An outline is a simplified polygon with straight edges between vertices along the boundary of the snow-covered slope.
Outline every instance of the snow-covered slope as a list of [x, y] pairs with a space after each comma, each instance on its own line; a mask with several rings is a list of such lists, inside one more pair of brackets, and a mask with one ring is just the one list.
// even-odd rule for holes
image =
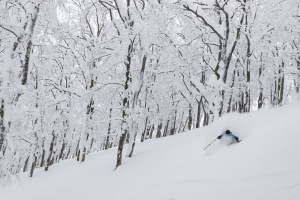
[[[124, 158], [124, 164], [114, 172], [116, 149], [112, 149], [108, 151], [89, 155], [86, 162], [79, 164], [73, 160], [69, 160], [50, 168], [50, 172], [36, 172], [34, 178], [21, 178], [21, 185], [17, 183], [11, 187], [0, 190], [0, 200], [113, 200], [243, 200], [300, 200], [300, 104], [298, 103], [279, 108], [254, 112], [249, 114], [231, 114], [224, 117], [207, 127], [161, 139], [157, 139], [137, 144], [133, 158]], [[240, 137], [242, 142], [228, 147], [222, 146], [217, 140], [206, 152], [202, 149], [225, 129], [230, 129]]]

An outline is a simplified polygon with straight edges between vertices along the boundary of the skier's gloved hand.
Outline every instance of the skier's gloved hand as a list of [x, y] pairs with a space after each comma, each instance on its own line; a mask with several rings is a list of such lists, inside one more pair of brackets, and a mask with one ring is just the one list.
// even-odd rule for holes
[[221, 139], [222, 137], [222, 135], [221, 135], [217, 137], [217, 139]]

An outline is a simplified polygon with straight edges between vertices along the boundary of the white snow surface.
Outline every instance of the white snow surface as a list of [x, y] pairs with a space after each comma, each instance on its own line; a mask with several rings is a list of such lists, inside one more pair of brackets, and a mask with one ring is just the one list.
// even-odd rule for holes
[[[114, 171], [116, 155], [116, 148], [106, 151], [89, 155], [85, 163], [78, 163], [74, 160], [68, 160], [49, 168], [50, 172], [43, 172], [42, 169], [36, 171], [33, 178], [27, 178], [24, 173], [20, 175], [20, 182], [14, 183], [12, 186], [0, 189], [0, 200], [118, 200], [249, 200], [300, 200], [300, 102], [279, 108], [256, 111], [249, 114], [230, 114], [217, 120], [209, 126], [166, 138], [150, 140], [136, 145], [134, 156], [130, 158], [124, 157], [123, 165]], [[229, 129], [242, 139], [241, 143], [228, 146], [224, 146], [217, 141], [204, 152], [203, 148], [212, 141], [225, 129]]]

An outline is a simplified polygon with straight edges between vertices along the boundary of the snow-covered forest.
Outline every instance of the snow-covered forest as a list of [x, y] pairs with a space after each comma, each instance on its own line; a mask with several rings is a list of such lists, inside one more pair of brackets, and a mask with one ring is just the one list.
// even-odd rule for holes
[[[6, 182], [21, 172], [26, 172], [31, 178], [37, 168], [42, 168], [46, 171], [51, 170], [51, 166], [63, 160], [73, 158], [80, 162], [84, 162], [90, 153], [116, 147], [114, 168], [120, 166], [125, 155], [132, 158], [136, 142], [163, 137], [206, 126], [225, 114], [232, 112], [244, 113], [263, 108], [277, 107], [296, 100], [300, 91], [300, 0], [100, 0], [0, 0], [0, 179]], [[128, 148], [123, 151], [124, 144], [128, 144]]]

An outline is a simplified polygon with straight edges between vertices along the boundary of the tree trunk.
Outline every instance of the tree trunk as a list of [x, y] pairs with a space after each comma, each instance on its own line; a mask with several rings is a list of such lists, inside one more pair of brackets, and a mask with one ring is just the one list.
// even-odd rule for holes
[[262, 87], [259, 92], [258, 103], [258, 109], [262, 108], [263, 104], [263, 94]]
[[[293, 82], [295, 82], [296, 93], [300, 93], [300, 76], [299, 78], [300, 75], [298, 75], [297, 79]], [[297, 65], [298, 73], [300, 73], [300, 57], [299, 55], [298, 60], [296, 60]]]
[[59, 159], [63, 159], [64, 155], [64, 151], [66, 146], [66, 144], [67, 143], [63, 142], [59, 156]]
[[5, 133], [4, 118], [4, 99], [1, 100], [0, 111], [0, 153], [2, 153], [3, 145], [4, 147]]
[[[132, 115], [135, 116], [136, 116], [139, 95], [142, 89], [144, 82], [144, 74], [146, 67], [147, 57], [148, 56], [144, 55], [142, 60], [140, 74], [138, 87], [136, 91], [134, 92], [132, 104]], [[135, 121], [136, 119], [131, 118], [131, 131], [135, 132], [132, 134], [134, 134], [129, 144], [129, 148], [127, 154], [128, 157], [132, 157], [133, 151], [134, 151], [135, 143], [137, 135], [137, 131], [138, 131], [137, 125]]]
[[183, 111], [181, 118], [180, 123], [178, 127], [178, 131], [179, 133], [183, 131], [184, 129], [184, 123], [183, 125], [184, 121], [183, 123], [184, 119], [184, 113]]
[[173, 124], [170, 130], [170, 135], [174, 135], [176, 132], [176, 128], [177, 114], [177, 108], [176, 106], [174, 117]]
[[123, 132], [120, 137], [119, 142], [117, 155], [117, 159], [116, 168], [122, 164], [122, 153], [125, 140], [127, 132], [127, 131], [123, 129], [122, 132]]
[[284, 74], [284, 70], [285, 64], [282, 60], [282, 65], [281, 65], [279, 70], [278, 85], [278, 105], [281, 106], [282, 106], [283, 102], [284, 92], [284, 81], [285, 83]]
[[123, 108], [122, 115], [122, 119], [123, 119], [121, 128], [122, 130], [121, 131], [122, 133], [120, 137], [118, 146], [117, 159], [116, 168], [122, 164], [122, 160], [123, 146], [124, 146], [126, 137], [128, 133], [128, 110], [127, 110], [129, 107], [129, 85], [131, 81], [130, 73], [131, 63], [132, 57], [131, 59], [131, 54], [133, 50], [133, 40], [128, 47], [127, 61], [125, 63], [126, 69], [125, 78], [124, 95], [122, 103]]
[[111, 120], [112, 114], [112, 108], [110, 108], [109, 121], [108, 129], [107, 134], [105, 145], [105, 150], [109, 148], [109, 144], [111, 131], [111, 125], [112, 121], [111, 123], [112, 118]]
[[169, 134], [168, 133], [169, 119], [168, 121], [167, 119], [167, 123], [164, 129], [163, 137], [165, 137]]
[[147, 114], [145, 122], [145, 126], [141, 136], [141, 142], [144, 142], [145, 138], [148, 128], [148, 120], [149, 116]]
[[152, 139], [155, 128], [154, 124], [153, 126], [152, 124], [151, 129], [149, 129], [149, 139]]
[[258, 109], [262, 108], [263, 104], [263, 87], [261, 81], [261, 77], [263, 69], [263, 66], [262, 61], [263, 63], [262, 57], [262, 53], [260, 57], [260, 62], [261, 64], [259, 70], [259, 90], [258, 105]]
[[45, 163], [45, 154], [46, 152], [44, 148], [43, 147], [41, 160], [40, 167], [44, 167]]
[[196, 124], [196, 128], [200, 128], [201, 114], [201, 108], [202, 96], [201, 98], [197, 105], [197, 113]]
[[191, 130], [192, 128], [193, 117], [192, 114], [192, 106], [193, 105], [189, 104], [189, 108], [188, 123], [188, 130]]
[[22, 75], [23, 75], [22, 80], [22, 85], [26, 85], [28, 78], [29, 68], [31, 52], [33, 43], [32, 42], [32, 38], [34, 30], [39, 13], [40, 8], [40, 4], [38, 4], [38, 5], [34, 7], [34, 13], [32, 14], [33, 18], [31, 19], [31, 23], [29, 29], [28, 41], [26, 45], [26, 49], [24, 65], [22, 66], [23, 70]]
[[53, 153], [54, 146], [55, 136], [53, 131], [52, 136], [52, 140], [50, 145], [49, 154], [49, 155], [46, 162], [45, 171], [48, 171], [50, 164], [51, 166], [51, 162], [53, 155], [52, 157]]
[[29, 177], [33, 177], [33, 173], [35, 168], [36, 168], [37, 160], [37, 158], [34, 154], [34, 159], [32, 163]]
[[28, 169], [28, 164], [30, 156], [29, 158], [29, 155], [25, 161], [23, 169], [23, 172], [26, 172]]
[[157, 131], [156, 138], [160, 138], [162, 133], [162, 120], [161, 120], [157, 128]]

